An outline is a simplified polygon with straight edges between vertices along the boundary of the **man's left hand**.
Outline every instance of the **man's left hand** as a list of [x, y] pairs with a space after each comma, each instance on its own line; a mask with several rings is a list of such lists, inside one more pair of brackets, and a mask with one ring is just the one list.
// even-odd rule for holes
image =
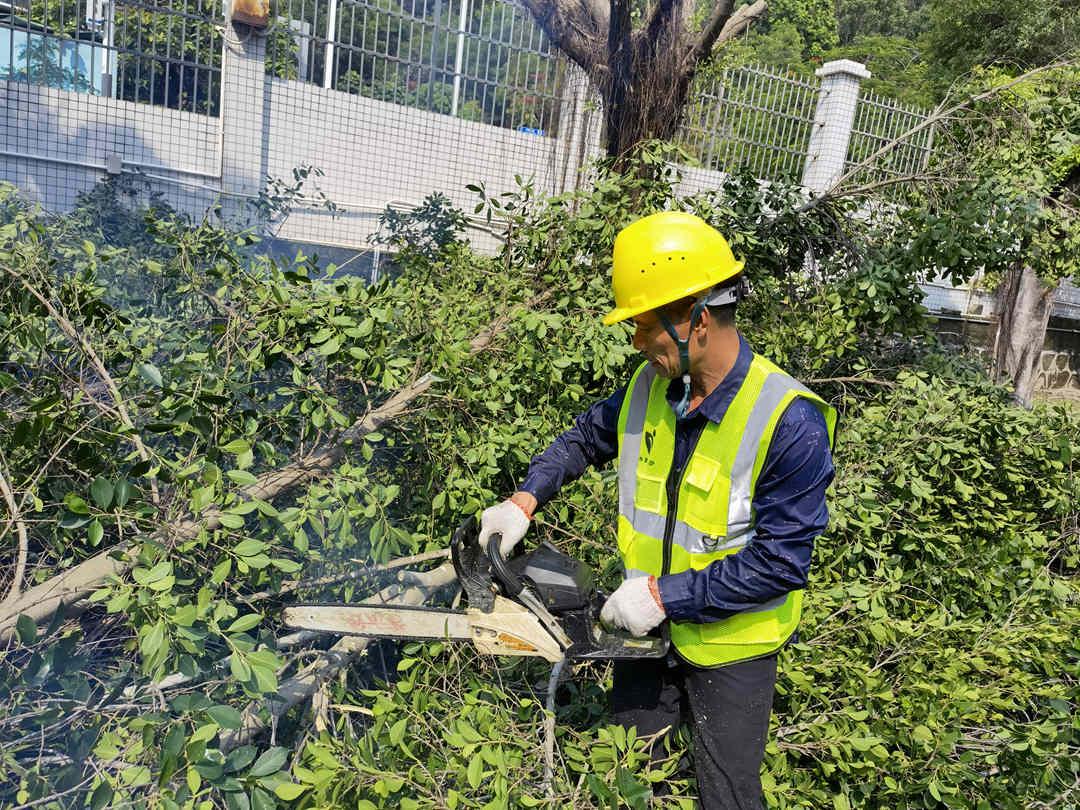
[[607, 626], [624, 629], [636, 636], [644, 635], [663, 621], [666, 614], [660, 599], [655, 577], [651, 576], [647, 577], [643, 576], [625, 580], [622, 584], [606, 601], [601, 610], [601, 622]]

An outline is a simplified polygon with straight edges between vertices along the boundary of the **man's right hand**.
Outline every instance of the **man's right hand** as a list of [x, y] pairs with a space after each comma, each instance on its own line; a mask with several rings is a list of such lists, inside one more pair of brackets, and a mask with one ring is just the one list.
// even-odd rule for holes
[[482, 512], [479, 539], [480, 547], [486, 550], [488, 539], [492, 533], [501, 533], [500, 552], [504, 558], [508, 557], [527, 532], [530, 523], [532, 510], [536, 504], [536, 499], [527, 493], [519, 492], [510, 498]]

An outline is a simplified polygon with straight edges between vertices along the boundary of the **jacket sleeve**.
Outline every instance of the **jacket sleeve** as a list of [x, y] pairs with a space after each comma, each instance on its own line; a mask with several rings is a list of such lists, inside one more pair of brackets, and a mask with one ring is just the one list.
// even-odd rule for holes
[[825, 529], [829, 516], [824, 493], [835, 476], [825, 420], [815, 405], [801, 398], [794, 401], [782, 415], [758, 480], [752, 505], [756, 519], [754, 539], [743, 548], [699, 571], [690, 570], [658, 578], [659, 590], [668, 617], [679, 621], [713, 622], [806, 586], [815, 538]]
[[529, 469], [519, 488], [535, 496], [540, 506], [548, 502], [564, 485], [578, 478], [588, 465], [599, 466], [615, 458], [618, 451], [617, 431], [619, 414], [625, 394], [625, 386], [606, 399], [594, 404], [576, 418], [573, 426], [557, 437], [547, 449], [532, 458]]

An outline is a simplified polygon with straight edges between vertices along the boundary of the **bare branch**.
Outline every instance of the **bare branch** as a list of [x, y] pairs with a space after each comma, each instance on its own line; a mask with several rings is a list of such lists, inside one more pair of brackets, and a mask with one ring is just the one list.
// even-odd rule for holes
[[596, 32], [606, 31], [609, 24], [610, 11], [609, 0], [582, 0], [583, 6], [592, 18]]
[[748, 27], [761, 18], [767, 11], [767, 0], [757, 0], [753, 4], [741, 7], [734, 12], [725, 23], [713, 47], [714, 49], [723, 43], [735, 38], [745, 31]]
[[915, 126], [886, 143], [869, 156], [850, 169], [836, 181], [831, 189], [821, 196], [829, 195], [832, 191], [840, 188], [859, 173], [875, 163], [880, 158], [914, 135], [949, 118], [958, 112], [1012, 88], [1039, 74], [1059, 68], [1079, 64], [1076, 59], [1063, 59], [1031, 70], [1005, 83], [969, 97], [953, 106], [945, 108], [941, 105], [928, 117]]
[[590, 32], [599, 33], [595, 27], [599, 21], [584, 6], [572, 4], [572, 0], [521, 0], [522, 4], [553, 43], [578, 65], [587, 71], [592, 68], [596, 56], [595, 43], [591, 42]]
[[0, 472], [0, 490], [7, 505], [9, 513], [8, 526], [0, 537], [5, 536], [13, 524], [16, 528], [18, 539], [17, 559], [9, 592], [1, 604], [7, 604], [13, 601], [19, 596], [25, 575], [28, 552], [28, 536], [25, 524], [21, 518], [15, 501], [14, 494], [1, 470]]
[[718, 0], [710, 16], [696, 40], [687, 53], [682, 69], [685, 75], [693, 75], [702, 59], [709, 54], [727, 22], [732, 15], [734, 0]]

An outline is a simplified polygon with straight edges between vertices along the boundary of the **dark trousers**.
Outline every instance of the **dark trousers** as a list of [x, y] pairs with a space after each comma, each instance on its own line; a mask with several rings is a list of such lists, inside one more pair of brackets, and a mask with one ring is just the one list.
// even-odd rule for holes
[[[698, 785], [699, 807], [705, 810], [760, 810], [763, 806], [760, 772], [767, 736], [777, 670], [777, 655], [772, 655], [715, 669], [701, 669], [680, 661], [673, 666], [664, 660], [616, 662], [610, 701], [614, 722], [626, 728], [636, 725], [638, 737], [653, 735], [668, 727], [672, 734], [685, 717], [692, 723], [693, 756]], [[655, 760], [664, 756], [663, 735], [659, 735], [652, 751]]]

